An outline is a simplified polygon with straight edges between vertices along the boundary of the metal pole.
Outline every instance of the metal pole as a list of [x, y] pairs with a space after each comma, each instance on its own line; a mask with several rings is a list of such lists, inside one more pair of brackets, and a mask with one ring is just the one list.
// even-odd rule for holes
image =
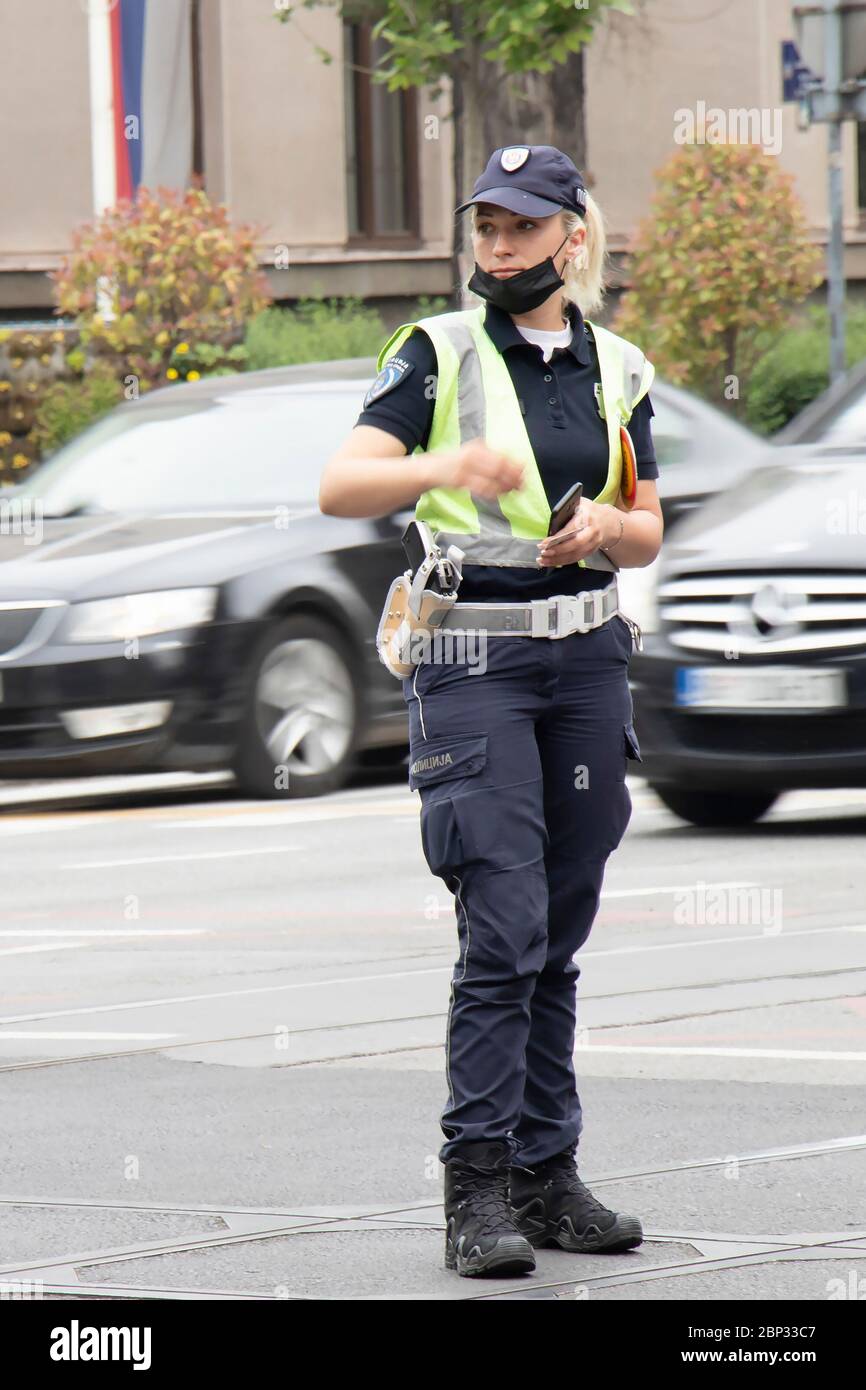
[[110, 10], [105, 1], [92, 0], [88, 6], [91, 146], [91, 174], [93, 211], [97, 217], [116, 202], [115, 173], [114, 126], [110, 24]]
[[838, 6], [839, 0], [824, 0], [825, 89], [832, 102], [828, 130], [828, 191], [830, 224], [827, 255], [828, 302], [830, 324], [830, 381], [835, 382], [845, 373], [845, 303], [842, 160], [842, 114], [840, 96], [842, 76], [842, 40], [841, 15]]

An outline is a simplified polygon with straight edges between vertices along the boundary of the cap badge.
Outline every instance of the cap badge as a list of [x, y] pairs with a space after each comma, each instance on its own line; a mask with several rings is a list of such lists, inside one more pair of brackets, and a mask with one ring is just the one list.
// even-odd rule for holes
[[513, 172], [524, 164], [529, 157], [530, 151], [528, 147], [510, 147], [503, 150], [500, 159], [501, 167], [507, 172]]

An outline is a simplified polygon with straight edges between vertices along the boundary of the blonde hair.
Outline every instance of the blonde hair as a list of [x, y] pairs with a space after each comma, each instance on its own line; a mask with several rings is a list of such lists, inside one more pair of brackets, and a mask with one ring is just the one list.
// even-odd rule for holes
[[[562, 276], [564, 284], [561, 294], [563, 301], [575, 303], [584, 317], [589, 317], [602, 307], [606, 288], [607, 257], [605, 224], [599, 204], [587, 192], [585, 217], [564, 207], [561, 212], [563, 235], [571, 235], [582, 223], [586, 228], [583, 257], [567, 262]], [[471, 205], [471, 223], [474, 232], [477, 220], [477, 205]]]

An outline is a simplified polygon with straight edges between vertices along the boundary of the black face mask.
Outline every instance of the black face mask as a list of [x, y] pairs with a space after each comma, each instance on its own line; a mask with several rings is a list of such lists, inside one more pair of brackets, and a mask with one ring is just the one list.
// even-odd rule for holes
[[501, 278], [482, 269], [475, 262], [475, 270], [468, 283], [468, 288], [482, 298], [511, 314], [521, 314], [536, 308], [564, 283], [555, 267], [553, 258], [569, 238], [567, 234], [555, 252], [540, 263], [514, 275]]

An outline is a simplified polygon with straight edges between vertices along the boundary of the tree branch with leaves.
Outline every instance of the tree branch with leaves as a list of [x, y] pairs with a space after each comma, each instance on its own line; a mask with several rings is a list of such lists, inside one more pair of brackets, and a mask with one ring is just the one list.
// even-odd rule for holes
[[[515, 132], [505, 117], [506, 103], [498, 104], [504, 94], [519, 95], [521, 82], [533, 74], [550, 75], [582, 53], [606, 10], [634, 14], [631, 0], [594, 0], [585, 6], [573, 0], [511, 0], [494, 7], [486, 0], [305, 0], [294, 5], [279, 0], [273, 13], [281, 23], [296, 22], [299, 11], [324, 5], [337, 9], [342, 20], [370, 24], [373, 38], [385, 41], [383, 58], [372, 79], [393, 91], [424, 87], [435, 101], [442, 95], [446, 78], [452, 84], [454, 129], [454, 206], [465, 200], [488, 159], [490, 131], [497, 127], [487, 114], [492, 103], [501, 112], [496, 143], [558, 143], [554, 136], [568, 127], [568, 120], [554, 119], [554, 99], [546, 103], [541, 139], [527, 120], [528, 133]], [[574, 75], [574, 139], [566, 150], [580, 167], [585, 158], [582, 65]], [[332, 62], [335, 56], [316, 43], [315, 47], [323, 61]]]
[[762, 341], [785, 326], [792, 308], [822, 281], [822, 260], [819, 248], [811, 243], [804, 211], [795, 193], [792, 176], [757, 145], [707, 144], [684, 145], [659, 171], [650, 213], [640, 224], [632, 244], [631, 289], [623, 298], [615, 330], [642, 343], [658, 370], [673, 383], [691, 387], [712, 400], [739, 400], [739, 380], [755, 364]]

